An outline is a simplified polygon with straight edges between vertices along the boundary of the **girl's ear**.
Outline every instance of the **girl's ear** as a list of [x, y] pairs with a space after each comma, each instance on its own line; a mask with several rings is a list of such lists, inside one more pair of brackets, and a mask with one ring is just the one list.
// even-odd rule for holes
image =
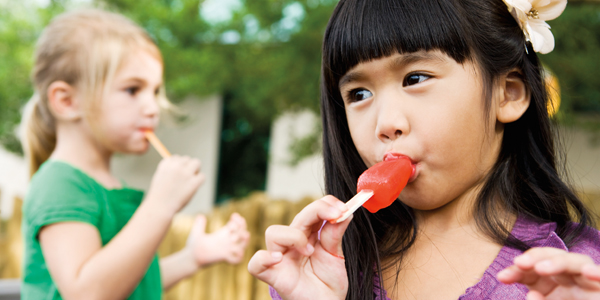
[[50, 109], [55, 117], [59, 120], [68, 121], [77, 121], [82, 117], [81, 106], [76, 96], [76, 89], [64, 81], [55, 81], [49, 85], [47, 92], [49, 105]]
[[499, 85], [500, 91], [496, 116], [498, 121], [502, 123], [510, 123], [516, 121], [522, 116], [529, 106], [530, 102], [530, 94], [523, 79], [520, 71], [515, 69], [500, 78]]

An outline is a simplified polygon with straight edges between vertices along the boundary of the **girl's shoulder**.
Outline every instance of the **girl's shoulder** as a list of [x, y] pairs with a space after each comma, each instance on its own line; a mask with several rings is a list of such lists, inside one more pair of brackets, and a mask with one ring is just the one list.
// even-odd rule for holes
[[[563, 239], [556, 233], [557, 225], [555, 222], [541, 222], [525, 217], [519, 217], [513, 229], [512, 233], [515, 237], [524, 242], [531, 247], [549, 247], [558, 248], [570, 252], [584, 254], [590, 256], [596, 263], [600, 263], [600, 231], [592, 227], [585, 227], [581, 233], [579, 234], [574, 242], [567, 246]], [[569, 229], [574, 230], [580, 224], [574, 223], [569, 223]]]
[[57, 160], [48, 160], [42, 164], [37, 172], [33, 176], [30, 183], [30, 188], [47, 187], [45, 186], [52, 187], [58, 185], [63, 185], [67, 184], [69, 185], [76, 184], [82, 186], [88, 186], [94, 182], [83, 172], [69, 163]]
[[[584, 254], [589, 256], [593, 259], [596, 264], [600, 264], [600, 231], [594, 228], [590, 227], [586, 227], [580, 235], [578, 239], [574, 245], [569, 248], [569, 252]], [[575, 227], [576, 223], [571, 226]]]
[[67, 163], [59, 161], [50, 160], [44, 163], [32, 178], [28, 188], [23, 207], [24, 213], [28, 213], [49, 207], [64, 208], [69, 205], [79, 202], [89, 202], [98, 196], [98, 188], [95, 182], [81, 171]]

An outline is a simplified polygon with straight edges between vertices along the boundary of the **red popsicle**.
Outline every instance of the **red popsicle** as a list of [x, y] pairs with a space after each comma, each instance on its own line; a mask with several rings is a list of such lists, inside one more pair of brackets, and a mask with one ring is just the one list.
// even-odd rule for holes
[[375, 164], [367, 170], [359, 177], [357, 185], [357, 192], [364, 190], [373, 190], [374, 194], [363, 206], [372, 213], [376, 212], [391, 205], [398, 197], [412, 175], [413, 169], [410, 159], [404, 156], [392, 159]]
[[348, 210], [334, 223], [342, 222], [346, 219], [362, 205], [372, 213], [374, 213], [392, 204], [398, 197], [410, 178], [414, 171], [412, 163], [408, 157], [395, 155], [389, 155], [387, 159], [374, 165], [361, 174], [357, 183], [357, 194], [345, 204]]

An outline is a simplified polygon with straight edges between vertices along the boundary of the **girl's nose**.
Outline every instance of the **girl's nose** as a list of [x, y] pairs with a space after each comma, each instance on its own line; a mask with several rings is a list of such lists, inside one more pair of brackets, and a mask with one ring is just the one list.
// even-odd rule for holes
[[158, 97], [153, 95], [152, 97], [147, 97], [144, 102], [143, 107], [143, 112], [144, 116], [153, 117], [151, 118], [158, 117], [160, 110], [160, 108], [158, 102]]
[[405, 104], [404, 106], [398, 94], [393, 93], [385, 95], [380, 95], [381, 97], [375, 100], [378, 102], [377, 111], [377, 120], [375, 133], [378, 139], [384, 142], [393, 141], [409, 132], [410, 128], [407, 116], [407, 108]]

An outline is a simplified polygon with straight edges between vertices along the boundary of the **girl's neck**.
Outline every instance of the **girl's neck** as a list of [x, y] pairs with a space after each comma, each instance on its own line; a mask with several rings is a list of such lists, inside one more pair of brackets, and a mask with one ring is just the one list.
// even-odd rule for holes
[[57, 126], [57, 143], [50, 159], [58, 160], [66, 162], [82, 170], [101, 184], [107, 188], [119, 188], [121, 185], [120, 181], [113, 177], [110, 171], [110, 161], [113, 153], [107, 149], [96, 140], [88, 130], [84, 130], [78, 126]]
[[[482, 233], [476, 221], [475, 208], [477, 197], [483, 184], [483, 182], [469, 189], [464, 193], [452, 201], [443, 206], [433, 210], [421, 211], [417, 210], [415, 211], [419, 232], [424, 233], [428, 236], [438, 236], [448, 238], [453, 238], [454, 234], [461, 236], [466, 233], [470, 236], [485, 239], [489, 239], [486, 234]], [[498, 214], [503, 214], [506, 228], [511, 229], [516, 217], [507, 212], [503, 207], [497, 207]]]
[[[418, 231], [415, 243], [403, 254], [400, 262], [397, 257], [384, 258], [383, 265], [387, 267], [383, 272], [384, 288], [388, 291], [390, 299], [457, 299], [468, 287], [477, 283], [485, 271], [496, 258], [502, 247], [501, 245], [481, 231], [477, 224], [473, 209], [480, 188], [476, 186], [444, 206], [434, 210], [424, 211], [415, 211], [418, 227]], [[505, 226], [510, 230], [517, 218], [507, 214]], [[498, 213], [504, 211], [498, 208]], [[429, 280], [422, 280], [425, 276]]]

